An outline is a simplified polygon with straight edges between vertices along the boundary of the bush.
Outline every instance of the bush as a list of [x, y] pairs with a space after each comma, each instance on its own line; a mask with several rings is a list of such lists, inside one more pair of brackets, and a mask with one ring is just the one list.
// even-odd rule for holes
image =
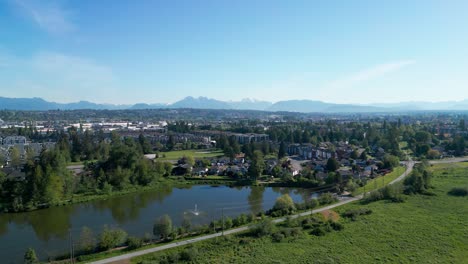
[[24, 255], [24, 263], [29, 264], [39, 263], [39, 261], [33, 248], [28, 248]]
[[274, 223], [269, 219], [265, 219], [252, 229], [251, 234], [252, 234], [258, 237], [261, 237], [273, 234], [275, 227]]
[[319, 196], [318, 201], [320, 205], [325, 205], [333, 203], [339, 200], [332, 195], [332, 193], [323, 193]]
[[344, 225], [338, 222], [330, 222], [330, 226], [334, 229], [332, 230], [339, 231], [340, 231], [344, 229]]
[[294, 203], [292, 199], [288, 194], [281, 195], [283, 196], [278, 197], [273, 208], [270, 210], [270, 214], [275, 217], [276, 216], [281, 216], [290, 214], [296, 210], [295, 204]]
[[311, 199], [305, 202], [306, 203], [306, 207], [307, 209], [311, 209], [315, 208], [319, 205], [319, 201], [316, 199]]
[[363, 199], [363, 203], [368, 203], [381, 200], [388, 200], [394, 202], [404, 202], [403, 192], [400, 185], [394, 184], [396, 185], [388, 185], [380, 189], [371, 192]]
[[343, 213], [343, 217], [351, 218], [354, 222], [356, 220], [358, 216], [363, 215], [368, 215], [372, 213], [372, 210], [365, 208], [359, 208], [361, 209], [348, 210]]
[[280, 232], [277, 232], [272, 235], [272, 240], [275, 242], [280, 242], [285, 239], [285, 235], [284, 234]]
[[127, 240], [128, 249], [132, 250], [135, 249], [139, 248], [143, 246], [143, 240], [139, 238], [135, 237], [129, 237]]
[[317, 227], [315, 227], [311, 232], [312, 235], [319, 236], [324, 236], [326, 233], [325, 229], [323, 227], [319, 226]]
[[449, 195], [456, 196], [468, 196], [468, 187], [462, 188], [464, 187], [454, 187], [456, 188], [452, 188], [448, 193]]
[[105, 225], [104, 229], [99, 238], [99, 247], [104, 250], [112, 249], [125, 243], [127, 237], [127, 233], [124, 230], [120, 229], [110, 229], [106, 226]]
[[194, 260], [198, 254], [199, 253], [197, 248], [195, 247], [191, 247], [184, 249], [180, 254], [180, 260], [186, 261], [189, 262]]

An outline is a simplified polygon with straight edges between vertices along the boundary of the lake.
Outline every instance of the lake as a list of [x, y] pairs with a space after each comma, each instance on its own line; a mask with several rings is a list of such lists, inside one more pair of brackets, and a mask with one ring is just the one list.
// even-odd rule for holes
[[[106, 200], [98, 200], [85, 203], [50, 208], [31, 212], [12, 214], [0, 214], [0, 258], [3, 263], [22, 263], [24, 253], [28, 247], [34, 248], [39, 257], [43, 260], [68, 252], [70, 233], [76, 243], [84, 226], [91, 228], [96, 237], [105, 226], [114, 227], [120, 227], [133, 236], [142, 236], [146, 233], [152, 233], [153, 222], [156, 218], [165, 214], [170, 215], [175, 226], [179, 225], [184, 217], [190, 217], [193, 226], [201, 224], [208, 224], [214, 219], [220, 219], [223, 211], [225, 216], [235, 217], [243, 213], [257, 213], [271, 208], [278, 196], [288, 193], [296, 203], [317, 195], [310, 190], [293, 188], [267, 187], [236, 187], [198, 185], [186, 188], [170, 188], [163, 190], [149, 191], [113, 197]], [[192, 213], [196, 205], [199, 212], [198, 216]]]

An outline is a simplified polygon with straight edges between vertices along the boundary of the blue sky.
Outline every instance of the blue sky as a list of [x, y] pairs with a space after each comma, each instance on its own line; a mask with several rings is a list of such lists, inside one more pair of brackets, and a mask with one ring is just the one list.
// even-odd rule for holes
[[199, 1], [179, 0], [164, 1], [82, 0], [78, 1], [54, 0], [0, 0], [0, 97], [38, 97], [59, 102], [86, 100], [103, 103], [174, 102], [186, 96], [205, 96], [222, 100], [238, 100], [245, 98], [274, 101], [293, 99], [309, 99], [343, 103], [371, 103], [380, 102], [460, 100], [468, 98], [468, 1], [438, 1], [424, 0], [402, 1], [283, 1], [225, 0]]

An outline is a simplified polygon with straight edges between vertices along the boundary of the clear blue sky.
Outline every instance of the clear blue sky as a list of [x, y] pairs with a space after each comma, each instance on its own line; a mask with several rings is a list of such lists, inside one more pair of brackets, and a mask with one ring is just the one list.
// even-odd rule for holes
[[224, 100], [238, 100], [246, 98], [275, 101], [290, 99], [310, 99], [342, 103], [366, 103], [422, 100], [435, 101], [468, 99], [468, 1], [415, 0], [411, 1], [314, 1], [238, 0], [186, 1], [170, 0], [166, 1], [82, 0], [76, 1], [0, 0], [0, 97], [38, 97], [59, 102], [86, 100], [103, 103], [174, 102], [186, 96], [204, 96]]

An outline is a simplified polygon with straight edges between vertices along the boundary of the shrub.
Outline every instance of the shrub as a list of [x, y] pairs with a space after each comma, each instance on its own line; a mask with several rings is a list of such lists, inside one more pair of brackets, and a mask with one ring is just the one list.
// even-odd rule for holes
[[171, 234], [172, 230], [172, 221], [169, 215], [166, 214], [156, 220], [154, 225], [153, 228], [153, 234], [158, 238], [160, 238], [167, 239], [170, 234]]
[[319, 226], [317, 227], [315, 227], [311, 232], [312, 235], [319, 236], [323, 236], [327, 233], [326, 232], [323, 227]]
[[318, 200], [316, 199], [312, 199], [308, 200], [304, 203], [306, 203], [306, 209], [311, 209], [316, 208], [319, 204]]
[[370, 192], [368, 196], [366, 196], [364, 200], [363, 198], [363, 203], [368, 203], [381, 200], [388, 200], [394, 202], [404, 202], [403, 192], [401, 186], [402, 185], [398, 185], [394, 184], [396, 185], [389, 185], [377, 190]]
[[451, 189], [448, 193], [449, 195], [456, 196], [468, 196], [468, 187], [462, 188], [464, 187], [455, 187]]
[[272, 235], [272, 240], [275, 242], [280, 242], [285, 239], [285, 235], [284, 234], [280, 232], [277, 232]]
[[337, 201], [337, 197], [336, 199], [331, 193], [323, 193], [319, 196], [318, 201], [320, 205], [325, 205], [333, 203]]
[[116, 228], [117, 229], [110, 229], [106, 226], [105, 225], [104, 229], [99, 238], [99, 247], [104, 250], [106, 250], [117, 247], [125, 243], [127, 237], [127, 233], [124, 230]]
[[28, 248], [24, 255], [24, 263], [31, 264], [35, 263], [39, 263], [38, 259], [34, 250], [35, 249], [29, 248]]
[[261, 237], [272, 234], [274, 232], [275, 228], [275, 226], [273, 222], [269, 219], [265, 219], [252, 229], [251, 233], [256, 236], [259, 237]]
[[344, 217], [350, 218], [354, 221], [356, 220], [358, 216], [363, 215], [368, 215], [372, 213], [372, 210], [365, 208], [361, 208], [359, 209], [348, 210], [346, 211], [342, 214], [343, 216]]
[[128, 249], [130, 249], [130, 250], [139, 248], [143, 246], [143, 240], [139, 238], [135, 237], [129, 237], [127, 240]]
[[226, 217], [224, 222], [224, 226], [226, 229], [230, 229], [233, 225], [233, 222], [231, 218], [230, 217]]
[[195, 247], [191, 247], [184, 249], [180, 254], [180, 260], [186, 261], [189, 262], [194, 260], [198, 254], [199, 253], [197, 248]]
[[320, 213], [325, 221], [330, 221], [335, 222], [339, 220], [339, 216], [335, 211], [331, 210], [327, 210], [320, 212]]
[[278, 197], [273, 208], [272, 208], [270, 213], [274, 216], [280, 216], [290, 214], [296, 210], [295, 205], [292, 199], [288, 194], [281, 195], [283, 196]]
[[344, 225], [339, 222], [331, 222], [330, 225], [333, 229], [333, 230], [338, 231], [340, 231], [344, 229]]

